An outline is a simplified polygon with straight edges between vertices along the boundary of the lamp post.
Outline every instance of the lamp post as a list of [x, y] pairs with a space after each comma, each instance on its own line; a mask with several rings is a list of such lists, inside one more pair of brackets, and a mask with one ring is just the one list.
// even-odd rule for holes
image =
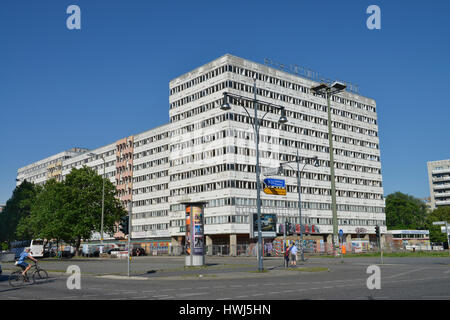
[[297, 151], [296, 159], [297, 160], [288, 162], [280, 163], [279, 172], [281, 172], [283, 168], [283, 165], [288, 165], [292, 170], [293, 168], [288, 164], [291, 163], [296, 162], [297, 164], [297, 180], [298, 198], [299, 220], [300, 229], [299, 234], [301, 259], [303, 263], [305, 261], [304, 257], [303, 242], [302, 221], [301, 198], [301, 173], [307, 164], [312, 160], [314, 161], [314, 166], [317, 167], [319, 166], [318, 158], [317, 156], [313, 157], [304, 157], [303, 160], [307, 160], [308, 161], [304, 164], [302, 169], [300, 171], [300, 163], [302, 160], [302, 158], [300, 158], [298, 152], [298, 148]]
[[[255, 137], [256, 153], [256, 176], [257, 198], [257, 216], [258, 238], [258, 271], [261, 272], [263, 271], [263, 255], [262, 244], [261, 221], [261, 188], [260, 175], [261, 171], [259, 161], [259, 133], [261, 122], [268, 113], [269, 109], [259, 121], [258, 117], [258, 106], [256, 80], [256, 76], [255, 74], [253, 89], [254, 93], [253, 104], [254, 111], [253, 124], [252, 124], [254, 132]], [[229, 102], [229, 98], [234, 98], [239, 101], [244, 100], [249, 98], [238, 95], [224, 92], [224, 99], [220, 110], [227, 111], [232, 110]], [[287, 123], [286, 113], [284, 107], [276, 106], [269, 103], [264, 103], [272, 107], [272, 110], [277, 109], [281, 110], [281, 116], [278, 122], [282, 124]], [[245, 106], [241, 105], [243, 107], [250, 119], [253, 119]], [[250, 231], [253, 232], [253, 226]]]
[[333, 252], [336, 256], [336, 246], [338, 234], [338, 226], [337, 215], [336, 198], [335, 177], [334, 164], [334, 160], [333, 139], [332, 134], [331, 111], [331, 103], [330, 101], [332, 96], [346, 89], [346, 85], [339, 82], [335, 82], [331, 85], [323, 83], [310, 89], [314, 94], [324, 95], [327, 100], [328, 126], [329, 151], [330, 163], [331, 187], [332, 207], [333, 223], [333, 235], [332, 240], [333, 248]]
[[[106, 161], [103, 155], [101, 157], [103, 161], [103, 166], [102, 185], [102, 202], [101, 221], [101, 232], [100, 241], [101, 239], [100, 253], [103, 253], [103, 236], [104, 234], [103, 230], [104, 220], [104, 208], [105, 188], [105, 173]], [[92, 153], [87, 154], [90, 156], [96, 156], [96, 154]]]

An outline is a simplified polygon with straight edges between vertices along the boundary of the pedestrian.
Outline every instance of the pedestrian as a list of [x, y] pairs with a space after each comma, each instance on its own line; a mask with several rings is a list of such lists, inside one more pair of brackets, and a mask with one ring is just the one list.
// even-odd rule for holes
[[289, 259], [290, 253], [289, 251], [290, 247], [288, 247], [285, 243], [284, 246], [285, 250], [284, 255], [285, 263], [285, 267], [288, 267], [289, 265]]
[[297, 247], [294, 243], [294, 241], [291, 245], [290, 249], [289, 250], [291, 257], [291, 261], [292, 261], [291, 265], [294, 266], [296, 266], [297, 256]]

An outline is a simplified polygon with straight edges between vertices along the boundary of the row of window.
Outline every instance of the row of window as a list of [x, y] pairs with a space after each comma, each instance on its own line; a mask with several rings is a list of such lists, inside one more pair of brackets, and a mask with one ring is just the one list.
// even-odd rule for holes
[[[249, 131], [234, 129], [221, 130], [221, 131], [209, 134], [203, 136], [179, 143], [175, 143], [170, 146], [170, 152], [178, 151], [229, 137], [241, 139], [248, 141], [254, 141], [254, 133]], [[310, 143], [301, 142], [298, 140], [284, 138], [271, 135], [270, 134], [266, 135], [260, 132], [260, 142], [275, 145], [280, 145], [292, 147], [300, 149], [329, 153], [329, 147], [322, 145], [318, 145]], [[334, 154], [361, 159], [375, 161], [379, 161], [379, 156], [337, 148], [334, 148]], [[334, 141], [339, 142], [357, 145], [358, 146], [378, 148], [378, 144], [347, 137], [333, 135]], [[321, 138], [328, 139], [328, 134], [308, 129], [301, 129], [301, 134], [315, 136], [319, 132]]]
[[144, 157], [159, 153], [164, 152], [168, 150], [168, 145], [166, 144], [161, 146], [160, 146], [134, 154], [134, 159], [138, 159]]
[[[256, 157], [256, 149], [244, 148], [233, 146], [229, 146], [227, 147], [222, 147], [185, 156], [169, 161], [171, 167], [179, 166], [215, 158], [229, 154], [239, 155], [247, 157]], [[296, 156], [288, 154], [269, 151], [260, 151], [259, 155], [261, 159], [272, 159], [278, 161], [291, 161], [286, 159], [291, 159]], [[352, 156], [355, 158], [368, 160], [379, 161], [379, 157], [351, 151], [336, 149], [335, 154], [349, 157]], [[335, 161], [335, 167], [339, 169], [344, 169], [349, 166], [358, 167], [360, 172], [380, 173], [380, 169], [362, 166], [352, 165], [348, 165]], [[303, 149], [313, 151], [320, 151], [324, 152], [320, 146], [305, 143], [301, 143]], [[323, 167], [329, 167], [329, 161], [318, 159], [319, 165]]]
[[141, 219], [159, 217], [168, 216], [169, 212], [168, 210], [158, 210], [154, 211], [151, 211], [138, 213], [132, 214], [132, 219]]
[[[256, 167], [255, 165], [236, 163], [238, 164], [223, 164], [187, 171], [176, 174], [172, 174], [170, 177], [170, 181], [178, 181], [203, 176], [229, 171], [243, 172], [250, 173], [255, 173]], [[371, 180], [359, 178], [343, 176], [335, 176], [336, 182], [350, 184], [371, 186], [376, 187], [381, 187], [382, 185], [381, 181]], [[303, 171], [301, 173], [301, 180], [331, 181], [331, 175], [326, 174]], [[287, 169], [284, 165], [284, 175], [288, 177], [297, 177], [297, 170]]]
[[156, 224], [150, 224], [142, 225], [132, 226], [132, 232], [151, 231], [163, 230], [167, 230], [169, 226], [169, 224], [167, 223], [158, 223]]
[[151, 143], [153, 143], [169, 137], [170, 135], [168, 131], [161, 133], [151, 137], [140, 140], [135, 142], [134, 145], [135, 149], [137, 147]]
[[133, 178], [133, 182], [140, 182], [150, 180], [152, 180], [168, 176], [169, 175], [168, 170], [162, 170], [164, 171], [160, 171], [149, 174], [147, 174], [136, 177]]
[[[287, 145], [298, 144], [298, 140], [291, 140], [283, 138], [276, 139], [273, 135], [264, 135], [264, 130], [274, 129], [317, 138], [328, 140], [328, 133], [323, 131], [318, 131], [286, 124], [281, 125], [276, 122], [264, 119], [260, 123], [263, 131], [260, 139], [262, 142], [275, 143], [280, 140], [280, 144]], [[176, 135], [181, 136], [191, 132], [197, 131], [207, 127], [213, 126], [219, 123], [230, 120], [242, 123], [251, 123], [251, 119], [247, 116], [233, 113], [226, 113], [202, 121], [194, 124], [188, 125], [173, 131]], [[334, 134], [333, 137], [333, 141], [378, 149], [378, 144], [367, 141], [351, 138], [347, 136], [342, 136]], [[352, 128], [358, 129], [356, 133], [365, 134], [373, 136], [377, 135], [376, 131], [366, 129], [352, 126]], [[366, 154], [365, 156], [361, 155], [360, 159], [371, 158], [367, 160], [379, 161], [378, 156]], [[235, 131], [236, 133], [240, 130], [233, 131], [229, 130], [224, 134], [236, 137]], [[254, 135], [249, 131], [243, 135], [247, 136], [245, 140], [249, 140]], [[193, 141], [193, 145], [200, 143], [204, 139], [200, 137]], [[223, 134], [219, 132], [217, 136], [213, 133], [210, 139], [214, 139]], [[328, 152], [325, 146], [316, 146], [322, 149], [322, 152]], [[171, 151], [179, 147], [176, 143], [173, 148], [171, 146]], [[188, 143], [184, 143], [184, 145], [188, 145]]]
[[[170, 196], [176, 196], [206, 192], [224, 189], [235, 189], [256, 190], [256, 182], [252, 181], [232, 180], [223, 180], [225, 181], [220, 181], [178, 188], [170, 190]], [[382, 194], [367, 192], [362, 192], [347, 190], [338, 190], [336, 192], [336, 196], [363, 199], [371, 199], [382, 200]], [[330, 196], [332, 190], [325, 188], [301, 186], [301, 194], [321, 195]], [[298, 193], [297, 185], [286, 185], [286, 189], [288, 193]]]
[[[247, 207], [252, 207], [256, 208], [256, 199], [251, 198], [227, 197], [228, 198], [212, 199], [207, 201], [204, 208], [209, 208], [226, 206]], [[347, 212], [370, 213], [385, 213], [385, 207], [375, 206], [356, 205], [342, 204], [337, 204], [337, 211]], [[298, 201], [261, 199], [261, 206], [264, 208], [291, 209], [298, 209]], [[331, 211], [331, 203], [325, 203], [302, 201], [301, 204], [303, 210], [320, 210]], [[170, 206], [170, 211], [174, 212], [179, 211], [184, 211], [186, 207], [182, 204], [174, 204]]]
[[133, 190], [133, 194], [135, 195], [148, 193], [153, 192], [161, 191], [163, 190], [167, 190], [169, 187], [168, 183], [164, 183], [162, 184], [158, 184], [156, 185], [139, 188]]
[[[221, 215], [205, 217], [204, 222], [205, 225], [220, 224], [225, 224], [236, 223], [249, 224], [251, 220], [248, 215]], [[385, 221], [381, 220], [352, 219], [351, 219], [338, 219], [338, 226], [374, 226], [376, 225], [381, 226], [385, 225]], [[315, 225], [333, 225], [333, 218], [302, 217], [302, 224]], [[277, 216], [277, 223], [282, 224], [288, 222], [295, 224], [299, 224], [299, 217], [293, 217]], [[170, 227], [180, 227], [185, 226], [185, 219], [179, 219], [175, 220], [170, 220]]]
[[[263, 81], [272, 84], [280, 86], [284, 88], [302, 92], [303, 93], [310, 93], [309, 88], [298, 84], [275, 77], [259, 73], [242, 67], [231, 65], [226, 65], [217, 68], [203, 75], [197, 77], [171, 89], [170, 91], [170, 95], [180, 92], [189, 88], [226, 72], [229, 72], [237, 74], [253, 79], [256, 77], [259, 81]], [[333, 101], [349, 106], [353, 106], [366, 111], [376, 112], [376, 108], [366, 104], [341, 97], [333, 96]]]
[[134, 166], [134, 171], [137, 171], [152, 167], [159, 166], [169, 163], [169, 161], [168, 157], [163, 157], [163, 158], [152, 160], [154, 161], [145, 162]]
[[146, 206], [151, 205], [164, 203], [168, 203], [169, 200], [167, 196], [162, 196], [164, 197], [159, 197], [148, 199], [133, 201], [133, 207]]
[[[190, 95], [184, 97], [171, 103], [171, 109], [173, 108], [180, 107], [188, 103], [195, 101], [204, 97], [228, 88], [253, 94], [255, 87], [235, 81], [228, 80], [230, 81], [224, 81]], [[307, 106], [309, 102], [299, 98], [275, 92], [265, 89], [257, 88], [257, 94], [260, 96], [299, 106]], [[336, 115], [357, 121], [363, 122], [376, 125], [377, 123], [376, 119], [332, 107], [331, 112]], [[240, 99], [240, 102], [248, 105], [247, 108], [253, 108], [253, 101], [250, 99]], [[235, 98], [230, 97], [228, 102], [231, 103], [238, 104]], [[327, 111], [327, 106], [320, 106], [319, 110], [323, 112]], [[287, 111], [287, 117], [291, 117], [288, 109]], [[270, 107], [268, 108], [272, 109], [274, 108]]]

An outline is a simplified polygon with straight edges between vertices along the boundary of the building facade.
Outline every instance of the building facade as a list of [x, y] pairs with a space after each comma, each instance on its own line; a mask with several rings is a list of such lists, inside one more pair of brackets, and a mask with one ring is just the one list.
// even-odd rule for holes
[[[332, 223], [327, 114], [327, 101], [309, 91], [317, 82], [231, 55], [225, 55], [169, 82], [169, 123], [145, 132], [122, 139], [113, 144], [63, 160], [62, 165], [62, 179], [72, 167], [91, 166], [103, 174], [101, 157], [88, 154], [103, 154], [106, 158], [106, 177], [116, 184], [120, 198], [124, 203], [133, 202], [132, 239], [155, 239], [171, 241], [173, 245], [183, 245], [185, 216], [183, 202], [204, 202], [206, 244], [226, 244], [235, 245], [252, 243], [251, 218], [256, 211], [255, 152], [255, 134], [252, 127], [253, 103], [253, 86], [256, 81], [259, 116], [261, 120], [260, 139], [260, 164], [263, 169], [276, 168], [283, 162], [295, 160], [297, 151], [301, 157], [318, 157], [319, 167], [306, 165], [301, 175], [302, 224], [308, 226], [308, 238], [331, 243]], [[347, 239], [374, 236], [376, 224], [381, 226], [382, 233], [386, 232], [376, 105], [374, 100], [349, 92], [343, 92], [333, 98], [331, 104], [338, 218], [338, 224]], [[298, 192], [295, 166], [286, 168], [277, 178], [285, 180], [287, 193], [283, 196], [261, 193], [262, 214], [276, 214], [278, 223], [290, 222], [299, 225]], [[224, 92], [240, 95], [243, 99], [232, 102], [232, 109], [226, 112], [221, 110]], [[279, 113], [269, 105], [283, 106], [287, 112], [287, 124], [278, 124]], [[46, 180], [26, 179], [40, 183]]]
[[432, 161], [427, 163], [429, 184], [430, 188], [430, 192], [431, 208], [433, 210], [438, 207], [442, 206], [446, 206], [450, 205], [450, 159], [448, 160]]

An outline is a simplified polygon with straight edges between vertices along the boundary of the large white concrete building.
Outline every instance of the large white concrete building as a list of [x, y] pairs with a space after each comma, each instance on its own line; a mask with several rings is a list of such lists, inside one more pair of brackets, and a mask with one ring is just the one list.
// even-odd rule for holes
[[[170, 123], [120, 140], [112, 144], [62, 160], [62, 178], [74, 167], [88, 166], [96, 168], [99, 174], [103, 174], [103, 155], [106, 165], [105, 175], [118, 187], [119, 196], [124, 203], [131, 201], [133, 205], [132, 235], [134, 239], [151, 240], [164, 240], [182, 244], [184, 235], [184, 202], [205, 202], [205, 232], [207, 244], [243, 244], [255, 241], [249, 237], [251, 217], [256, 212], [255, 151], [255, 137], [249, 116], [241, 105], [245, 105], [253, 116], [253, 80], [256, 76], [257, 95], [260, 118], [268, 111], [262, 122], [260, 133], [260, 163], [263, 168], [276, 168], [283, 162], [295, 160], [297, 149], [301, 157], [318, 157], [320, 166], [316, 167], [307, 165], [301, 175], [302, 224], [316, 227], [309, 229], [309, 237], [330, 243], [332, 230], [331, 196], [326, 99], [311, 93], [310, 88], [319, 83], [281, 70], [230, 55], [225, 55], [171, 81], [169, 85]], [[343, 92], [334, 97], [331, 104], [337, 198], [338, 224], [348, 239], [362, 234], [373, 235], [375, 225], [381, 226], [382, 233], [386, 231], [376, 106], [375, 100], [348, 92]], [[286, 181], [287, 192], [285, 196], [262, 194], [262, 212], [276, 214], [279, 222], [299, 223], [296, 170], [286, 168], [283, 176], [276, 177]], [[29, 170], [34, 164], [18, 170], [18, 179], [42, 183], [49, 177], [46, 165], [38, 179]], [[220, 110], [224, 91], [245, 97], [228, 112]], [[287, 112], [288, 124], [278, 124], [279, 113], [270, 109], [269, 104], [283, 106]]]
[[427, 163], [430, 192], [431, 209], [433, 210], [438, 207], [443, 206], [450, 206], [450, 158], [449, 160], [431, 161]]

